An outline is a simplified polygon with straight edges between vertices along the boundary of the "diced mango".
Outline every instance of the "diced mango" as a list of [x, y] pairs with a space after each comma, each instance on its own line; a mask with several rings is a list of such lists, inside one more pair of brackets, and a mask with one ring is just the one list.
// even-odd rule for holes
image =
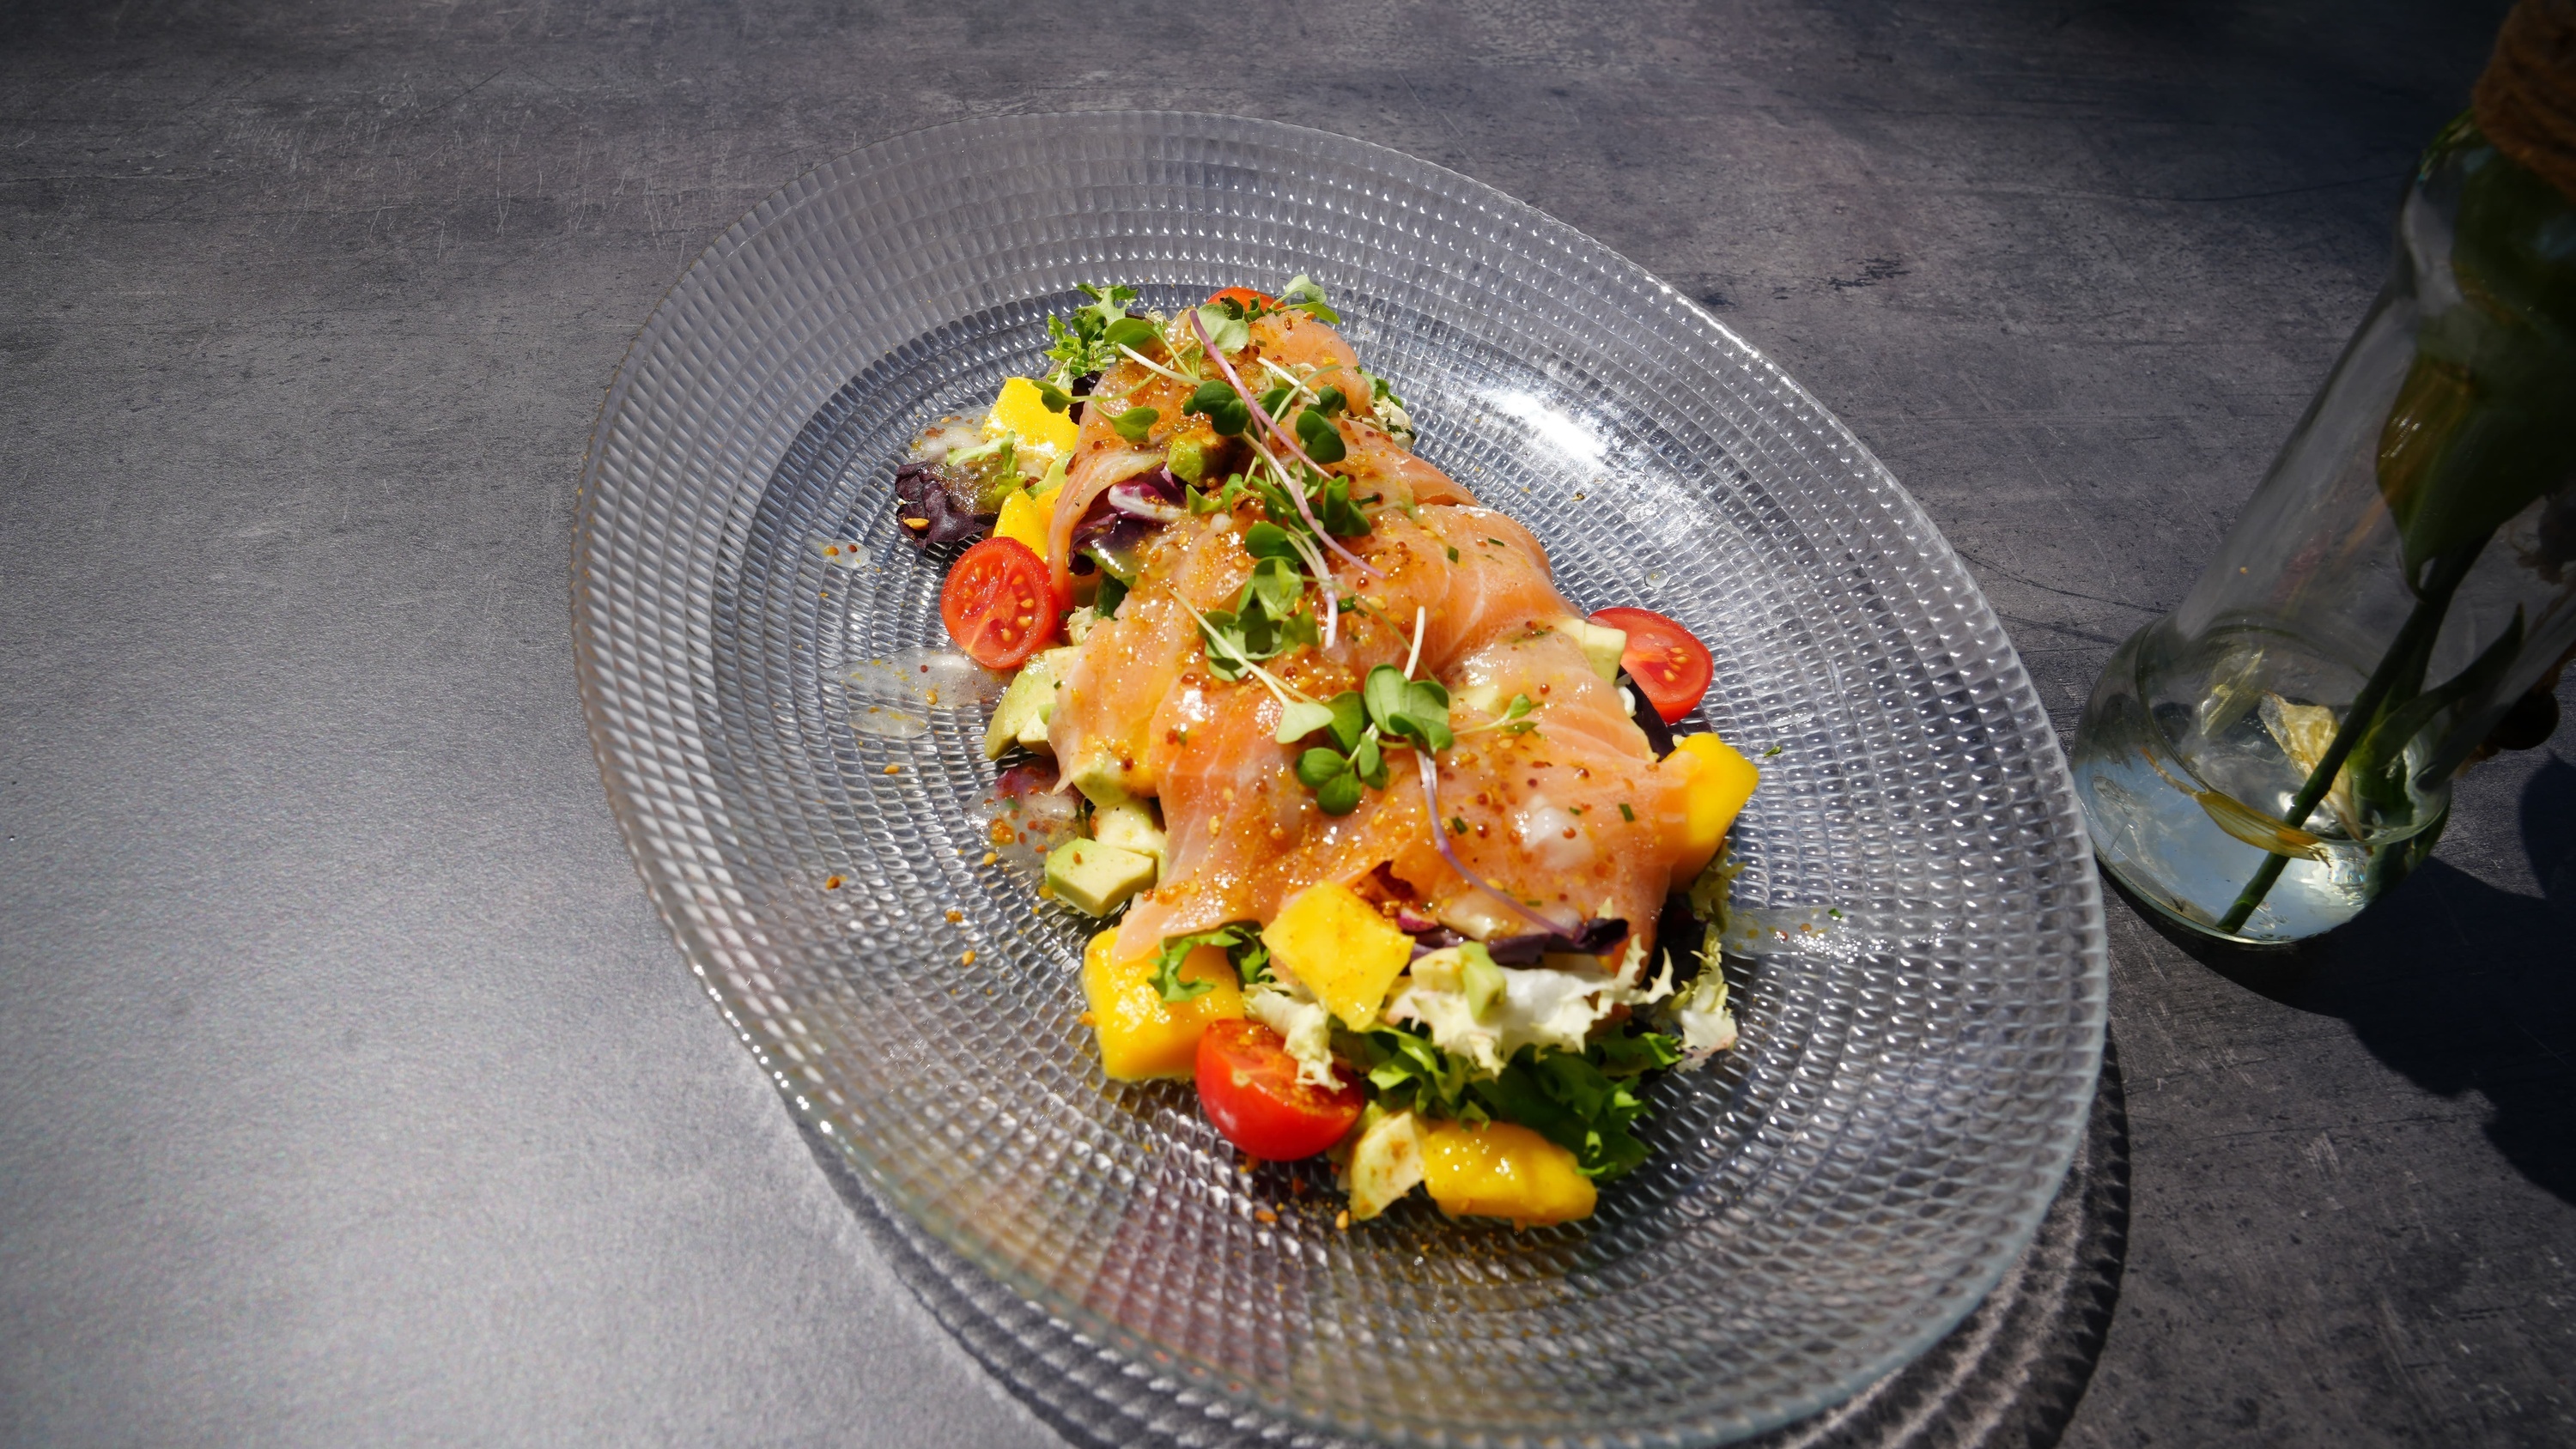
[[1759, 772], [1752, 762], [1709, 732], [1682, 737], [1659, 769], [1689, 771], [1684, 788], [1686, 812], [1676, 849], [1672, 880], [1678, 888], [1698, 876], [1715, 854], [1732, 823], [1759, 783]]
[[1184, 982], [1205, 982], [1212, 988], [1186, 1002], [1165, 1003], [1156, 985], [1154, 958], [1150, 955], [1122, 961], [1114, 957], [1115, 928], [1094, 934], [1084, 954], [1083, 983], [1106, 1076], [1119, 1081], [1192, 1077], [1199, 1037], [1212, 1022], [1242, 1018], [1244, 1011], [1238, 975], [1222, 947], [1200, 947], [1185, 957], [1179, 973]]
[[1516, 1228], [1557, 1224], [1590, 1216], [1598, 1196], [1592, 1181], [1580, 1172], [1573, 1154], [1531, 1129], [1499, 1120], [1471, 1127], [1455, 1121], [1442, 1121], [1423, 1133], [1421, 1150], [1423, 1178], [1431, 1197], [1448, 1217], [1484, 1216], [1510, 1219]]
[[994, 427], [1015, 434], [1026, 443], [1052, 448], [1060, 453], [1071, 453], [1080, 431], [1068, 412], [1049, 411], [1036, 382], [1015, 376], [1005, 381], [989, 416]]
[[1048, 534], [1055, 505], [1066, 478], [1066, 467], [1061, 459], [1051, 466], [1035, 492], [1022, 488], [1014, 488], [1003, 501], [995, 527], [995, 536], [1016, 539], [1042, 558], [1048, 555]]
[[1039, 448], [1053, 448], [1058, 453], [1072, 453], [1075, 438], [1082, 434], [1082, 425], [1077, 425], [1071, 412], [1048, 412], [1046, 397], [1029, 378], [1002, 378], [1002, 393], [992, 399], [992, 426]]
[[1349, 887], [1327, 880], [1310, 887], [1291, 898], [1261, 933], [1275, 966], [1305, 986], [1340, 1020], [1356, 1030], [1371, 1026], [1390, 986], [1410, 960], [1413, 940]]

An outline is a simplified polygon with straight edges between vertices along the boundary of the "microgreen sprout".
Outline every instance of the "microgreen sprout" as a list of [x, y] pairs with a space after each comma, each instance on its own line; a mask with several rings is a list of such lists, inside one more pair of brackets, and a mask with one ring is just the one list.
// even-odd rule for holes
[[1278, 295], [1277, 305], [1280, 310], [1296, 309], [1305, 311], [1316, 320], [1330, 324], [1340, 322], [1339, 314], [1328, 304], [1322, 287], [1304, 274], [1298, 274]]
[[1110, 418], [1111, 425], [1121, 438], [1132, 444], [1140, 445], [1146, 442], [1160, 415], [1157, 409], [1139, 405]]
[[1263, 684], [1285, 709], [1298, 701], [1311, 701], [1311, 697], [1287, 684], [1262, 667], [1248, 652], [1238, 623], [1231, 615], [1221, 622], [1195, 608], [1175, 590], [1167, 590], [1176, 603], [1198, 623], [1208, 646], [1210, 667], [1223, 678], [1232, 679], [1248, 672]]

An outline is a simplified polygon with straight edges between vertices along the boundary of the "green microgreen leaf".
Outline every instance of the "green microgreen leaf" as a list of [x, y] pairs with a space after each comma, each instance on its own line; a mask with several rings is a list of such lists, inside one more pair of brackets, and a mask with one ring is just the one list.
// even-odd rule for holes
[[1282, 718], [1274, 737], [1278, 744], [1291, 744], [1317, 731], [1329, 728], [1334, 723], [1334, 711], [1330, 705], [1312, 701], [1293, 701], [1284, 708]]
[[1249, 652], [1246, 648], [1241, 625], [1232, 611], [1211, 610], [1201, 615], [1201, 629], [1207, 641], [1207, 664], [1211, 674], [1220, 679], [1231, 682], [1241, 678]]
[[1391, 721], [1405, 710], [1407, 680], [1401, 670], [1392, 665], [1382, 664], [1373, 668], [1365, 679], [1362, 693], [1363, 701], [1372, 720], [1381, 730], [1391, 730]]
[[1300, 556], [1287, 530], [1275, 523], [1263, 521], [1253, 524], [1245, 530], [1242, 541], [1245, 551], [1257, 560], [1278, 559], [1293, 563], [1299, 560]]
[[1067, 411], [1074, 400], [1071, 394], [1047, 380], [1038, 380], [1036, 384], [1043, 403], [1052, 412], [1062, 413]]
[[1161, 339], [1161, 329], [1149, 319], [1134, 317], [1125, 317], [1106, 325], [1102, 338], [1112, 347], [1129, 349], [1141, 352]]
[[1111, 419], [1111, 425], [1120, 437], [1132, 444], [1144, 444], [1161, 414], [1152, 407], [1139, 406], [1122, 412]]
[[1326, 415], [1311, 406], [1298, 413], [1294, 426], [1298, 438], [1308, 457], [1317, 464], [1329, 464], [1343, 460], [1348, 452], [1338, 432]]
[[1330, 702], [1331, 719], [1328, 727], [1337, 746], [1346, 754], [1358, 748], [1366, 727], [1364, 703], [1361, 694], [1356, 689], [1337, 694]]
[[1342, 816], [1355, 810], [1361, 798], [1361, 783], [1347, 757], [1328, 749], [1316, 748], [1305, 751], [1300, 757], [1296, 769], [1299, 780], [1314, 792], [1320, 809], [1327, 815]]
[[1249, 408], [1232, 386], [1220, 380], [1211, 380], [1196, 388], [1185, 405], [1184, 412], [1207, 417], [1214, 431], [1225, 437], [1240, 436], [1250, 424]]
[[1128, 583], [1104, 569], [1093, 607], [1096, 613], [1103, 618], [1113, 618], [1129, 591]]
[[1198, 317], [1216, 351], [1229, 354], [1241, 350], [1250, 344], [1248, 326], [1243, 319], [1241, 306], [1237, 303], [1231, 316], [1223, 306], [1209, 305], [1198, 308]]
[[1238, 612], [1247, 614], [1257, 605], [1273, 620], [1283, 620], [1294, 612], [1303, 594], [1305, 580], [1293, 555], [1283, 556], [1273, 554], [1259, 558], [1245, 585]]
[[1384, 734], [1405, 738], [1419, 747], [1433, 752], [1451, 747], [1455, 740], [1448, 719], [1450, 701], [1445, 688], [1433, 680], [1409, 680], [1392, 664], [1373, 667], [1364, 685], [1363, 700], [1374, 723]]
[[1338, 323], [1341, 317], [1327, 302], [1323, 288], [1305, 275], [1301, 274], [1291, 280], [1278, 296], [1278, 306], [1283, 310], [1293, 308], [1305, 311], [1317, 320], [1327, 323]]
[[1327, 478], [1309, 501], [1326, 531], [1337, 537], [1357, 537], [1371, 532], [1371, 523], [1350, 498], [1348, 479]]
[[1390, 776], [1377, 736], [1365, 733], [1350, 755], [1354, 775], [1372, 788], [1384, 789]]
[[1283, 384], [1268, 389], [1259, 396], [1258, 404], [1264, 413], [1274, 418], [1279, 416], [1283, 407], [1293, 394], [1293, 389], [1287, 385]]
[[1347, 397], [1339, 387], [1328, 385], [1319, 392], [1313, 409], [1328, 418], [1343, 411], [1347, 405]]

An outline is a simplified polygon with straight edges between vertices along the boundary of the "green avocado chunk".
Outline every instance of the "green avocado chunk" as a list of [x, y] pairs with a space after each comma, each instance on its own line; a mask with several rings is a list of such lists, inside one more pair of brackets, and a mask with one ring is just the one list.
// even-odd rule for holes
[[1035, 750], [1047, 746], [1046, 726], [1055, 706], [1064, 671], [1070, 664], [1075, 651], [1070, 646], [1041, 652], [1026, 663], [1004, 693], [987, 728], [983, 743], [986, 759], [997, 759], [1015, 744]]
[[1045, 882], [1055, 896], [1096, 917], [1106, 916], [1139, 891], [1153, 885], [1158, 870], [1153, 856], [1087, 839], [1077, 839], [1059, 846], [1047, 856]]
[[1144, 800], [1130, 799], [1095, 807], [1092, 819], [1092, 837], [1099, 842], [1153, 857], [1158, 865], [1168, 854], [1167, 836], [1156, 820], [1153, 806]]
[[1626, 635], [1624, 631], [1577, 618], [1569, 617], [1556, 621], [1558, 628], [1573, 637], [1583, 650], [1597, 674], [1605, 681], [1615, 682], [1626, 645]]

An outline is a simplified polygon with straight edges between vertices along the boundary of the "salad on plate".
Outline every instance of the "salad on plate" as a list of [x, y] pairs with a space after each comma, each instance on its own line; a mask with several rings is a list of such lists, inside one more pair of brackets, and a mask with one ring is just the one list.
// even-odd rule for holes
[[1420, 1186], [1444, 1213], [1544, 1226], [1590, 1216], [1597, 1186], [1643, 1163], [1644, 1078], [1703, 1062], [1736, 1039], [1709, 924], [1723, 926], [1726, 831], [1759, 782], [1754, 765], [1711, 733], [1672, 734], [1711, 684], [1710, 652], [1676, 622], [1640, 608], [1576, 609], [1557, 589], [1538, 538], [1417, 455], [1404, 399], [1355, 356], [1321, 287], [1300, 276], [1273, 296], [1234, 286], [1172, 316], [1140, 309], [1130, 287], [1083, 287], [1086, 306], [1050, 320], [1044, 367], [1008, 380], [982, 418], [948, 418], [921, 434], [896, 476], [896, 528], [929, 557], [946, 557], [942, 621], [968, 656], [1010, 676], [983, 741], [1000, 771], [986, 804], [994, 850], [1039, 868], [1041, 893], [1104, 922], [1083, 954], [1084, 1015], [1110, 1080], [1187, 1079], [1212, 1126], [1249, 1157], [1275, 1162], [1326, 1156], [1348, 1201], [1341, 1225], [1372, 1219]]

